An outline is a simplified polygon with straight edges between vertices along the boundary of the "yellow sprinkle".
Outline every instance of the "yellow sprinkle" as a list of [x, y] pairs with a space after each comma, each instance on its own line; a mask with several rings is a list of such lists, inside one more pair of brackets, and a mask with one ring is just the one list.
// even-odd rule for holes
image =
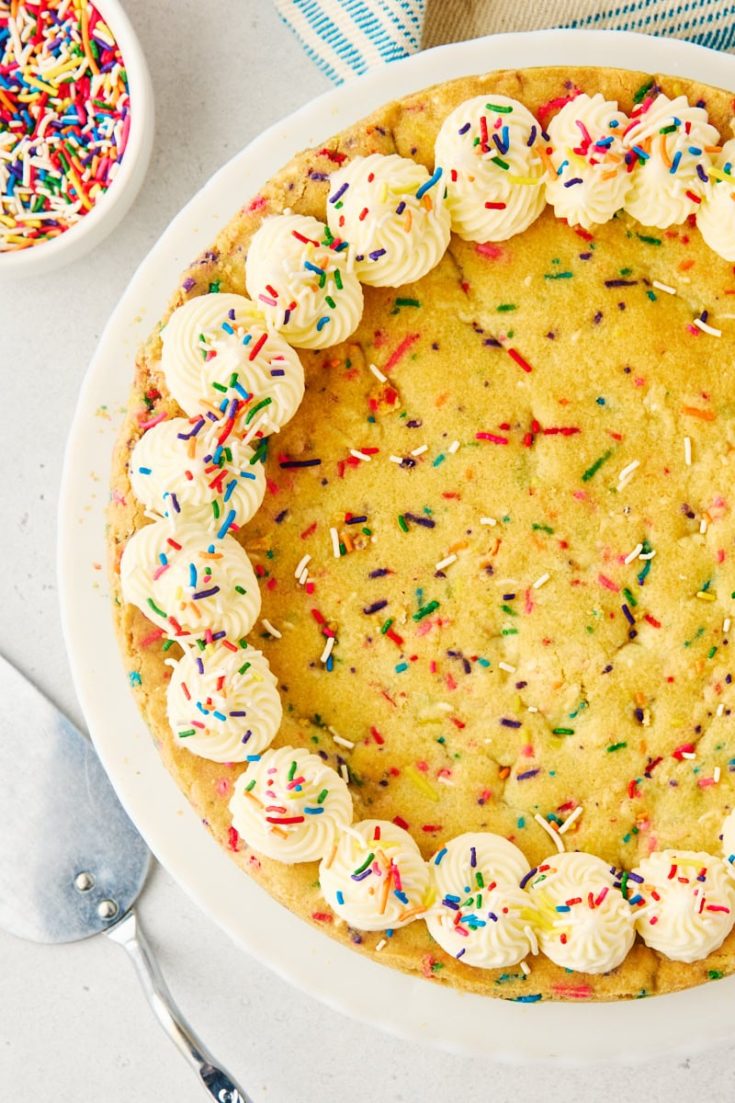
[[706, 591], [702, 590], [697, 592], [696, 597], [702, 601], [713, 602], [716, 600], [716, 594], [710, 591]]
[[31, 74], [24, 71], [23, 78], [26, 82], [26, 83], [37, 88], [42, 91], [52, 94], [56, 94], [56, 89], [54, 85], [46, 83], [36, 78]]
[[434, 801], [439, 801], [439, 793], [423, 774], [420, 773], [412, 764], [404, 769], [405, 774], [418, 790]]

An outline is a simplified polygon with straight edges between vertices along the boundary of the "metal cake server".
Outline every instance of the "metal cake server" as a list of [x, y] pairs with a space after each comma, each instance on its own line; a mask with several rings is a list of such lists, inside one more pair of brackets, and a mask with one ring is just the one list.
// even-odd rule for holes
[[12, 777], [12, 784], [4, 787], [0, 855], [0, 927], [21, 938], [50, 944], [74, 941], [104, 932], [127, 951], [135, 966], [146, 995], [163, 1029], [195, 1070], [210, 1099], [220, 1103], [253, 1103], [201, 1042], [178, 1009], [159, 970], [134, 908], [150, 866], [150, 853], [121, 806], [90, 742], [3, 657], [0, 656], [0, 698], [11, 705], [0, 713], [0, 777]]

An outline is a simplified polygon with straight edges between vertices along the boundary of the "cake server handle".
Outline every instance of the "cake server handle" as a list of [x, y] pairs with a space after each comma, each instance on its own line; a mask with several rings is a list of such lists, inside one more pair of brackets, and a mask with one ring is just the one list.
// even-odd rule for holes
[[134, 964], [148, 1001], [165, 1032], [196, 1072], [210, 1100], [219, 1103], [252, 1103], [251, 1099], [217, 1062], [197, 1036], [177, 1007], [162, 975], [135, 910], [131, 909], [108, 933], [108, 937], [124, 948]]

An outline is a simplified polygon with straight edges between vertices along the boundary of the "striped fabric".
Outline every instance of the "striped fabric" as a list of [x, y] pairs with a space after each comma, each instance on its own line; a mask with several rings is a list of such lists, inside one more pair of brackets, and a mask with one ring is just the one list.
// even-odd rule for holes
[[720, 50], [735, 50], [735, 4], [717, 0], [630, 0], [616, 5], [595, 0], [273, 0], [280, 15], [296, 35], [312, 61], [336, 84], [382, 63], [406, 57], [420, 49], [452, 41], [459, 41], [487, 34], [554, 27], [627, 30], [678, 37]]

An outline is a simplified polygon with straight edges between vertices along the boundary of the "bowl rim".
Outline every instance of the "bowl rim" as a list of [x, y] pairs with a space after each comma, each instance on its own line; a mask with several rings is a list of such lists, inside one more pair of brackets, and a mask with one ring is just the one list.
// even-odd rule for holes
[[85, 237], [89, 238], [110, 218], [126, 194], [128, 186], [134, 185], [134, 175], [141, 158], [145, 158], [153, 111], [153, 91], [147, 63], [142, 47], [131, 22], [119, 0], [85, 0], [96, 8], [110, 29], [119, 48], [127, 75], [130, 103], [131, 124], [127, 143], [117, 175], [107, 190], [88, 213], [70, 228], [49, 242], [16, 251], [0, 252], [0, 274], [4, 277], [14, 274], [23, 275], [55, 267], [66, 253], [74, 252]]

